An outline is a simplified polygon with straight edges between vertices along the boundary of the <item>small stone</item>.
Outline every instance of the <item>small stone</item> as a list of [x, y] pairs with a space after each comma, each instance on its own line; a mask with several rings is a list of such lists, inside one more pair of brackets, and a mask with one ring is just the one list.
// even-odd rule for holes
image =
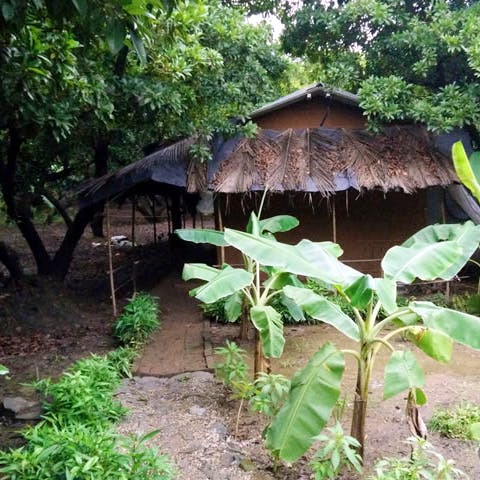
[[241, 469], [247, 472], [249, 472], [255, 470], [255, 465], [253, 461], [247, 458], [245, 458], [240, 461], [239, 466]]
[[211, 428], [212, 432], [213, 432], [219, 435], [222, 439], [226, 438], [228, 434], [228, 430], [226, 426], [221, 422], [220, 421], [216, 421], [212, 426]]
[[197, 405], [193, 405], [189, 410], [190, 414], [198, 416], [205, 416], [206, 412], [206, 408], [203, 408]]
[[5, 409], [13, 412], [16, 420], [35, 420], [40, 418], [42, 409], [40, 402], [28, 400], [22, 397], [5, 397], [3, 400], [3, 405]]

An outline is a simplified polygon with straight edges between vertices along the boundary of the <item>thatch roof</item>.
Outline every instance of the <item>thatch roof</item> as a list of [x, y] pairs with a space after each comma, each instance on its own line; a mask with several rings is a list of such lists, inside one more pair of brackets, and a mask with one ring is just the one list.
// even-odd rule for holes
[[383, 191], [398, 190], [408, 193], [432, 186], [445, 186], [459, 181], [449, 159], [436, 149], [433, 136], [420, 126], [400, 126], [386, 128], [382, 134], [375, 135], [364, 130], [331, 128], [291, 129], [284, 131], [260, 130], [255, 138], [240, 137], [226, 141], [217, 140], [212, 147], [213, 159], [208, 165], [198, 163], [190, 158], [190, 148], [195, 139], [186, 139], [150, 155], [116, 172], [96, 180], [81, 191], [81, 203], [86, 204], [103, 200], [125, 192], [144, 182], [152, 181], [184, 188], [191, 192], [209, 189], [217, 192], [234, 193], [256, 190], [287, 191], [317, 192], [326, 195], [352, 187], [361, 190], [379, 189]]

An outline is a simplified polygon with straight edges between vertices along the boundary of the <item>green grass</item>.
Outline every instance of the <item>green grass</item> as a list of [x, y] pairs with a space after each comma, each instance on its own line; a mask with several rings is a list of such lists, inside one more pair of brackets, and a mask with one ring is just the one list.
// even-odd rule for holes
[[463, 403], [449, 409], [439, 409], [435, 410], [429, 422], [429, 427], [432, 431], [436, 431], [449, 438], [456, 438], [466, 440], [472, 440], [471, 425], [480, 422], [480, 406], [467, 403]]

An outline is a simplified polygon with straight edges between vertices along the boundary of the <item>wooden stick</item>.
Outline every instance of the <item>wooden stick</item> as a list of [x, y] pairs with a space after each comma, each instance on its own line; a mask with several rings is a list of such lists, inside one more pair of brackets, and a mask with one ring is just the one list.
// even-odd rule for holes
[[333, 198], [332, 217], [332, 222], [333, 238], [333, 242], [336, 243], [337, 243], [337, 234], [336, 215], [335, 196], [334, 194]]
[[136, 213], [136, 195], [133, 196], [132, 205], [132, 214], [131, 223], [132, 221], [131, 230], [131, 236], [132, 246], [134, 246], [136, 242], [135, 239], [135, 233]]
[[111, 240], [110, 217], [110, 206], [107, 201], [105, 211], [106, 209], [107, 244], [109, 267], [109, 274], [111, 294], [113, 312], [113, 316], [117, 318], [117, 310], [115, 289], [113, 267], [113, 261]]
[[157, 233], [156, 214], [155, 208], [156, 202], [156, 197], [157, 196], [153, 195], [152, 200], [152, 206], [153, 222], [153, 226], [154, 242], [155, 246], [157, 243]]

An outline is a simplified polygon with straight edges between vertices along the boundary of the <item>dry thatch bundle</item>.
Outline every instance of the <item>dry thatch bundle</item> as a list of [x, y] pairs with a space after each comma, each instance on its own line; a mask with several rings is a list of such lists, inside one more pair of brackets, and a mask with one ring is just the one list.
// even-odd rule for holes
[[409, 193], [421, 188], [439, 185], [448, 185], [458, 180], [449, 160], [435, 150], [431, 136], [425, 129], [417, 126], [388, 127], [381, 135], [375, 135], [364, 130], [330, 129], [323, 128], [294, 130], [290, 129], [282, 132], [260, 131], [257, 137], [252, 139], [242, 139], [231, 154], [223, 159], [211, 182], [213, 190], [226, 193], [244, 192], [267, 187], [272, 191], [317, 191], [327, 195], [339, 189], [338, 178], [348, 178], [351, 186], [361, 189], [399, 190]]

